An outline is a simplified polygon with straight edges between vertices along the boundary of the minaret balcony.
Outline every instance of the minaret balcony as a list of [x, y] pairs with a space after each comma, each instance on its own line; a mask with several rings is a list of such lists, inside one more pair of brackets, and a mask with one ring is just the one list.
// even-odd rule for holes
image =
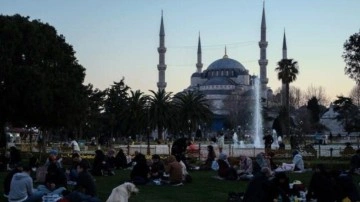
[[261, 78], [261, 83], [263, 84], [267, 84], [268, 82], [268, 78]]
[[203, 67], [203, 63], [197, 63], [196, 66], [198, 68], [202, 68]]
[[168, 65], [162, 64], [158, 64], [157, 66], [158, 70], [166, 70], [167, 66]]
[[268, 64], [268, 60], [266, 59], [262, 59], [258, 61], [258, 62], [260, 66], [267, 65]]
[[164, 47], [158, 47], [158, 53], [165, 53], [167, 49]]
[[259, 47], [262, 48], [266, 48], [268, 46], [268, 42], [266, 41], [260, 41], [259, 43]]
[[167, 83], [165, 82], [157, 82], [157, 86], [160, 88], [165, 88], [167, 85]]

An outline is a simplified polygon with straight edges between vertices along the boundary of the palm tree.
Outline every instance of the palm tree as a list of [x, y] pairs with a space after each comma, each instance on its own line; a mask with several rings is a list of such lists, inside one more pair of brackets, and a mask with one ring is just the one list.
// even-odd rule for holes
[[151, 130], [152, 129], [156, 129], [157, 127], [158, 133], [158, 139], [162, 141], [162, 134], [164, 130], [169, 124], [172, 117], [171, 115], [172, 103], [171, 105], [172, 96], [171, 98], [172, 92], [168, 93], [163, 90], [158, 90], [158, 92], [156, 92], [151, 90], [149, 91], [153, 94], [149, 97], [150, 106], [149, 113], [150, 119], [149, 121]]
[[297, 60], [296, 61], [292, 59], [281, 59], [283, 60], [279, 61], [275, 70], [276, 71], [278, 72], [278, 79], [282, 81], [282, 84], [286, 85], [285, 86], [285, 105], [286, 113], [287, 115], [285, 124], [286, 128], [286, 129], [285, 133], [287, 137], [290, 133], [290, 124], [289, 120], [290, 116], [289, 103], [289, 84], [296, 80], [297, 76], [298, 72], [299, 73]]
[[128, 105], [126, 118], [127, 120], [128, 126], [127, 133], [133, 135], [140, 134], [140, 133], [144, 134], [148, 125], [148, 118], [147, 111], [148, 105], [147, 107], [149, 97], [139, 90], [134, 91], [130, 91], [130, 96], [128, 99]]
[[174, 102], [178, 115], [179, 119], [183, 125], [183, 129], [189, 127], [189, 138], [191, 138], [191, 133], [200, 123], [209, 122], [212, 118], [213, 114], [210, 109], [204, 94], [200, 93], [197, 91], [188, 91], [177, 94], [174, 98]]

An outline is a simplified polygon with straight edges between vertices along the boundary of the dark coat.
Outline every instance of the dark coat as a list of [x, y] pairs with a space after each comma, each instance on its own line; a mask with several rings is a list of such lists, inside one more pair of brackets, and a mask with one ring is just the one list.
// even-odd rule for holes
[[75, 190], [79, 191], [86, 194], [86, 195], [95, 196], [96, 196], [96, 186], [95, 182], [93, 178], [90, 174], [90, 173], [86, 171], [81, 171], [83, 172], [80, 172], [78, 177], [76, 187], [75, 185]]
[[268, 202], [273, 200], [269, 200], [269, 193], [271, 190], [271, 183], [268, 179], [264, 174], [262, 174], [257, 176], [256, 176], [249, 182], [246, 190], [244, 195], [243, 202]]

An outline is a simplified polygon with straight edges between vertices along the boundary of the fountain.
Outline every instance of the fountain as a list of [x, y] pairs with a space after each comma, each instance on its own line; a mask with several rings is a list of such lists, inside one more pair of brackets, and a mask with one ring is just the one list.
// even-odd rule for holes
[[238, 136], [236, 132], [234, 132], [233, 137], [233, 148], [253, 148], [262, 149], [264, 148], [263, 137], [263, 132], [262, 119], [261, 110], [262, 106], [261, 105], [261, 91], [260, 82], [258, 78], [255, 78], [254, 81], [255, 102], [254, 111], [254, 117], [252, 127], [253, 125], [253, 130], [254, 132], [252, 136], [253, 142], [252, 144], [245, 144], [243, 140], [238, 141]]
[[253, 143], [255, 148], [262, 148], [264, 147], [263, 140], [263, 127], [262, 122], [261, 107], [262, 109], [261, 102], [261, 88], [259, 78], [255, 78], [254, 80], [255, 100], [255, 104], [254, 117], [253, 124], [255, 132], [254, 137], [253, 136], [254, 141]]

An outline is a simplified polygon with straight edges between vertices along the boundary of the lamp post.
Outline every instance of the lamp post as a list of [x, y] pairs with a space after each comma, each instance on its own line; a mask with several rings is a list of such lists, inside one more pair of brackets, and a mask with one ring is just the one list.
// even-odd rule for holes
[[189, 135], [189, 139], [191, 139], [191, 121], [189, 118], [188, 123], [189, 131], [188, 129]]
[[147, 130], [147, 155], [150, 155], [151, 154], [150, 149], [150, 128], [148, 125]]

